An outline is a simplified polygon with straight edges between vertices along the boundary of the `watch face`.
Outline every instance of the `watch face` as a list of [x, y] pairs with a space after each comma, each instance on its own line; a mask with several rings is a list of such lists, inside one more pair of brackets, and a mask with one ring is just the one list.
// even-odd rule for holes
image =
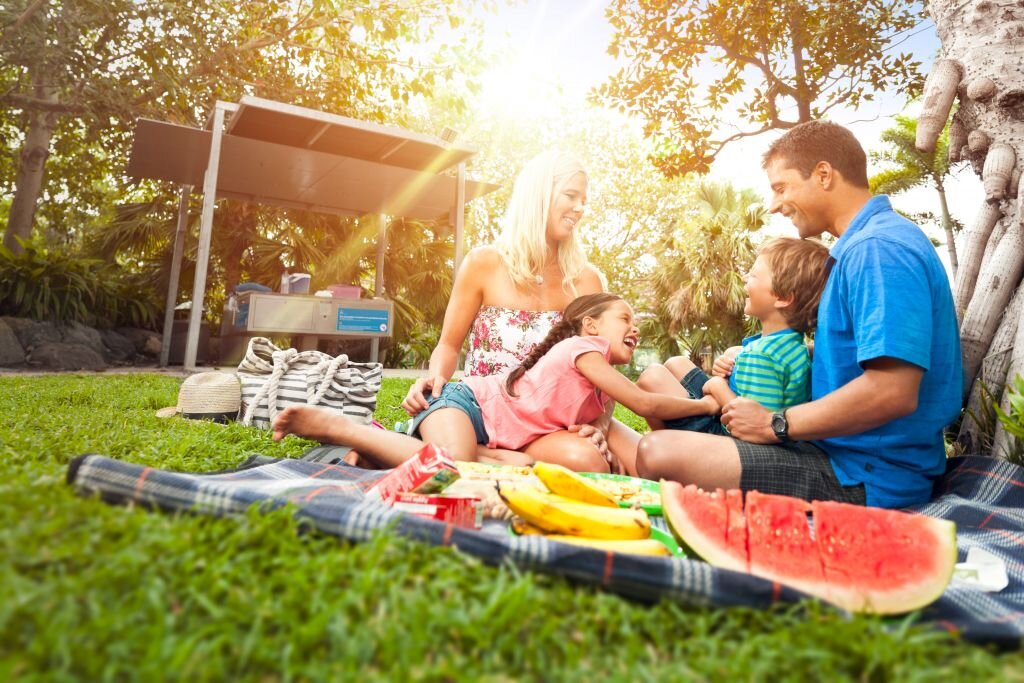
[[777, 413], [772, 416], [771, 424], [773, 431], [777, 434], [785, 433], [788, 427], [787, 421], [784, 415], [780, 413]]

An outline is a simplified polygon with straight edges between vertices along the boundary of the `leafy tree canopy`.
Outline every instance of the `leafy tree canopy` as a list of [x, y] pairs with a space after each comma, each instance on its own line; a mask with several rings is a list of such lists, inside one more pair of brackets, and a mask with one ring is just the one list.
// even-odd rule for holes
[[892, 88], [911, 94], [919, 91], [924, 80], [910, 54], [889, 52], [918, 22], [923, 8], [914, 0], [678, 0], [615, 0], [606, 12], [615, 32], [608, 52], [629, 62], [595, 92], [596, 99], [642, 117], [647, 135], [660, 141], [654, 161], [668, 175], [708, 171], [717, 154], [731, 141], [825, 116], [837, 107], [855, 108], [878, 92]]

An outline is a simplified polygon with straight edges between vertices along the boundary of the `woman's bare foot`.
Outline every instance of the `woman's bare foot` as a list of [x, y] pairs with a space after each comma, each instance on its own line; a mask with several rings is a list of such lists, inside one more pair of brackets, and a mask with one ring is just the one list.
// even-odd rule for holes
[[279, 441], [285, 436], [291, 434], [320, 442], [347, 446], [346, 437], [350, 423], [348, 419], [336, 413], [309, 406], [291, 406], [279, 413], [273, 423], [273, 441]]

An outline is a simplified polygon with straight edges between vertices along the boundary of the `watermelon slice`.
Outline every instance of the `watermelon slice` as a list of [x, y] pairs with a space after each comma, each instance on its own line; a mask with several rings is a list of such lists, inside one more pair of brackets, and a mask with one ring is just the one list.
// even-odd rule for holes
[[814, 595], [824, 581], [824, 573], [815, 540], [811, 535], [807, 514], [811, 509], [811, 505], [800, 499], [750, 491], [746, 497], [746, 519], [749, 535], [749, 559], [750, 573], [782, 582]]
[[817, 546], [831, 594], [831, 601], [852, 610], [887, 614], [908, 611], [928, 604], [940, 596], [951, 579], [957, 557], [955, 523], [896, 511], [816, 501], [813, 505]]
[[[923, 607], [939, 597], [950, 581], [957, 557], [955, 525], [951, 522], [908, 513], [830, 502], [807, 503], [797, 498], [748, 492], [744, 512], [742, 492], [737, 490], [705, 492], [692, 485], [663, 481], [661, 485], [665, 517], [674, 534], [698, 555], [715, 566], [749, 573], [785, 584], [849, 610], [887, 614], [902, 613]], [[809, 511], [813, 516], [813, 524], [807, 521]]]
[[[737, 512], [742, 519], [742, 496], [737, 507], [735, 495], [731, 499], [720, 489], [713, 493], [706, 493], [692, 485], [684, 487], [677, 482], [662, 480], [661, 486], [664, 515], [676, 537], [684, 542], [699, 556], [720, 567], [746, 572], [748, 568], [746, 544], [746, 526], [742, 525], [742, 533], [735, 532], [730, 536], [735, 524], [730, 524], [730, 511], [734, 519]], [[716, 560], [709, 560], [712, 555]]]

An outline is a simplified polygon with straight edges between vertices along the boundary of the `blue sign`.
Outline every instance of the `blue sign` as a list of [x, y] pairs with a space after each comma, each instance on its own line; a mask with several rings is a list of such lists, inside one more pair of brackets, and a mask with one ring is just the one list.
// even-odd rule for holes
[[336, 330], [340, 332], [359, 332], [386, 333], [389, 329], [389, 316], [387, 310], [377, 310], [371, 309], [338, 307], [337, 314]]

